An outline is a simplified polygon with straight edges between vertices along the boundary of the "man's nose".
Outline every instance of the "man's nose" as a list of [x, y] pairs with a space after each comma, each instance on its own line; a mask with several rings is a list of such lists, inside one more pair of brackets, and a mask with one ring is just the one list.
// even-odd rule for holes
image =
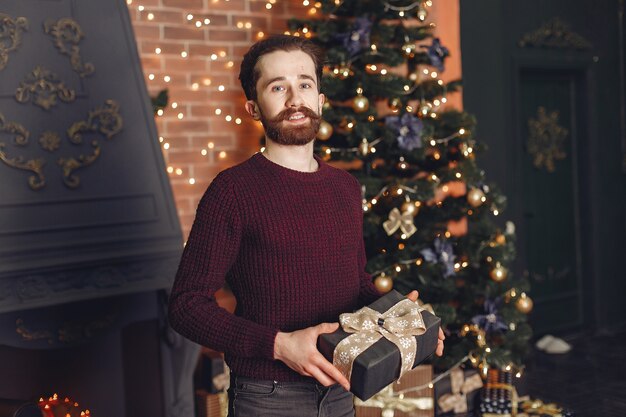
[[286, 105], [290, 107], [298, 107], [304, 104], [304, 101], [301, 93], [298, 89], [294, 88], [291, 88], [290, 87]]

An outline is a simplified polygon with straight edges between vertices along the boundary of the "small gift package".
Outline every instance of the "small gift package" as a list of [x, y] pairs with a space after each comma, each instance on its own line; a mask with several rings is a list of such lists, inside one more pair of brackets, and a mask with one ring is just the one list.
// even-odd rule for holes
[[392, 415], [395, 417], [434, 417], [434, 406], [432, 382], [433, 378], [432, 365], [420, 365], [405, 373], [401, 379], [391, 384], [375, 395], [366, 401], [361, 401], [355, 398], [355, 405], [356, 417], [379, 417]]
[[196, 391], [196, 397], [197, 417], [227, 417], [228, 411], [228, 398], [226, 392], [212, 393], [201, 389]]
[[435, 386], [436, 410], [438, 415], [447, 413], [456, 414], [472, 412], [478, 406], [480, 395], [480, 389], [483, 385], [482, 379], [476, 369], [463, 369], [456, 367], [451, 370], [449, 376], [445, 377], [437, 382]]
[[228, 388], [229, 382], [229, 370], [221, 354], [207, 349], [202, 351], [197, 371], [195, 377], [195, 385], [197, 388], [201, 388], [211, 393], [217, 393], [223, 391]]
[[484, 417], [513, 417], [517, 416], [518, 402], [518, 394], [512, 382], [513, 378], [511, 371], [507, 371], [495, 369], [489, 369], [485, 386], [481, 393], [480, 413]]
[[318, 344], [319, 351], [330, 361], [349, 379], [352, 391], [360, 400], [366, 400], [397, 379], [406, 371], [411, 369], [433, 354], [437, 347], [440, 319], [393, 289], [372, 304], [353, 313], [347, 313], [340, 316], [341, 328], [332, 333], [319, 335]]

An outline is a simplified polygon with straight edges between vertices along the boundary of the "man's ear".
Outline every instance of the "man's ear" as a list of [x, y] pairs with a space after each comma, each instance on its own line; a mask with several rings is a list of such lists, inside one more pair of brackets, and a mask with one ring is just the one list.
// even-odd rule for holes
[[323, 106], [326, 100], [326, 98], [324, 94], [320, 93], [318, 98], [319, 102], [319, 108], [321, 109]]
[[259, 108], [256, 102], [252, 100], [248, 100], [245, 104], [245, 108], [246, 112], [252, 116], [254, 120], [260, 120], [260, 113]]

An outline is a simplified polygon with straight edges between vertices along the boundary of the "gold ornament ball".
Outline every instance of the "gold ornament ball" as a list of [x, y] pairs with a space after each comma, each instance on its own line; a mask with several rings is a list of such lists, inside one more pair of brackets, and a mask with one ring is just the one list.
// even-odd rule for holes
[[393, 282], [391, 278], [385, 275], [380, 275], [375, 279], [374, 284], [376, 288], [380, 293], [384, 294], [388, 292], [392, 289], [393, 285]]
[[324, 141], [329, 139], [333, 133], [333, 129], [332, 125], [324, 120], [323, 119], [320, 123], [319, 129], [317, 133], [317, 138]]
[[425, 102], [420, 105], [418, 113], [418, 116], [421, 117], [427, 116], [431, 111], [433, 109], [433, 105], [432, 104], [428, 102]]
[[342, 118], [342, 119], [339, 125], [341, 129], [347, 132], [351, 132], [354, 128], [355, 124], [356, 124], [354, 120], [350, 118]]
[[495, 267], [490, 271], [490, 276], [492, 280], [499, 283], [503, 281], [507, 278], [508, 272], [508, 270], [499, 263], [496, 263]]
[[358, 113], [361, 113], [367, 111], [369, 107], [369, 101], [365, 96], [359, 95], [358, 96], [354, 98], [352, 106], [354, 111]]
[[416, 44], [414, 43], [408, 43], [404, 45], [403, 44], [402, 49], [403, 51], [406, 56], [410, 56], [414, 54], [416, 50]]
[[390, 99], [389, 100], [389, 108], [394, 112], [395, 112], [399, 111], [402, 106], [402, 102], [400, 98], [392, 98]]
[[495, 238], [495, 242], [499, 245], [504, 245], [506, 242], [506, 238], [504, 234], [500, 233], [498, 233]]
[[520, 297], [516, 302], [516, 306], [517, 310], [525, 314], [527, 314], [531, 312], [533, 308], [533, 302], [531, 298], [529, 297], [524, 293], [522, 293]]
[[478, 207], [483, 204], [484, 193], [479, 189], [475, 188], [472, 188], [467, 194], [467, 200], [470, 205], [475, 208]]

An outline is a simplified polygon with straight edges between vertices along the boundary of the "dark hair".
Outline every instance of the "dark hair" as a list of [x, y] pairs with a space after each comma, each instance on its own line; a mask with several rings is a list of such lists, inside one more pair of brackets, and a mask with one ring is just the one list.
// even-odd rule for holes
[[324, 61], [324, 55], [323, 50], [311, 41], [303, 38], [289, 35], [276, 35], [260, 41], [252, 45], [248, 52], [244, 55], [240, 70], [239, 79], [241, 81], [242, 87], [248, 100], [257, 100], [257, 95], [256, 86], [257, 82], [260, 77], [260, 72], [256, 66], [259, 60], [263, 55], [280, 50], [287, 51], [300, 50], [310, 56], [315, 66], [318, 88], [319, 88], [322, 76], [322, 72]]

